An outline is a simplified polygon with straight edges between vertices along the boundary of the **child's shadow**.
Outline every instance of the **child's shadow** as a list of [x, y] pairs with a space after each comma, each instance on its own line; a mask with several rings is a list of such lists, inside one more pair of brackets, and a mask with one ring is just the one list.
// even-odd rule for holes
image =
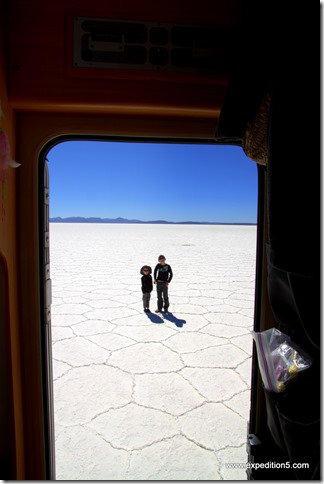
[[185, 323], [186, 325], [186, 320], [182, 319], [179, 319], [172, 314], [171, 312], [166, 312], [168, 313], [163, 313], [163, 318], [175, 324], [176, 326], [181, 328]]
[[154, 313], [149, 312], [145, 314], [147, 315], [148, 319], [149, 318], [152, 323], [159, 324], [164, 323], [164, 320], [159, 315]]

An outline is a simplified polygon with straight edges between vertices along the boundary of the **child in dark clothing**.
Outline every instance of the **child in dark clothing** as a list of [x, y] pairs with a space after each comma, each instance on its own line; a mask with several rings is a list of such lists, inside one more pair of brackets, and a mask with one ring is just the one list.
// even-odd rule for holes
[[143, 295], [143, 302], [144, 312], [150, 312], [149, 308], [151, 293], [153, 289], [152, 270], [151, 266], [145, 265], [140, 269], [140, 274], [142, 274], [141, 283], [141, 287]]
[[158, 263], [154, 270], [154, 283], [157, 287], [157, 303], [158, 307], [156, 312], [161, 312], [164, 304], [164, 311], [168, 313], [169, 303], [168, 290], [168, 286], [172, 279], [173, 273], [170, 265], [165, 262], [166, 260], [164, 255], [160, 255], [158, 258]]

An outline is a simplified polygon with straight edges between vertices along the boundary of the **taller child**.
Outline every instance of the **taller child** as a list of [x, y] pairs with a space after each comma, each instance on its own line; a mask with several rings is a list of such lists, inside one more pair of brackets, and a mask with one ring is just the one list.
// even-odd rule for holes
[[168, 312], [169, 304], [168, 290], [168, 286], [172, 279], [173, 273], [170, 265], [166, 263], [166, 259], [164, 255], [160, 255], [158, 258], [158, 263], [154, 270], [154, 283], [157, 287], [157, 304], [158, 308], [157, 308], [156, 312], [161, 312], [163, 307], [165, 312]]

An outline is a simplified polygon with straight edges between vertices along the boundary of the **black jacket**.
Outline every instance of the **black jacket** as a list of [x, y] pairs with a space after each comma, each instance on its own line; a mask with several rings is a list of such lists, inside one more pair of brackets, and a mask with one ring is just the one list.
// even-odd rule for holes
[[152, 277], [149, 273], [148, 275], [143, 275], [141, 278], [142, 287], [141, 287], [143, 294], [146, 293], [152, 292], [153, 288], [153, 282]]
[[170, 265], [166, 264], [162, 265], [158, 263], [155, 268], [154, 271], [154, 280], [156, 281], [171, 282], [173, 275], [173, 273]]

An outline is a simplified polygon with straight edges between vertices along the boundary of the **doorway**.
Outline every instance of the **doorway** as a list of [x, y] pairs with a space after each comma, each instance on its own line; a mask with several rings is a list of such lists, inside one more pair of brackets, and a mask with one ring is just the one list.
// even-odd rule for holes
[[[252, 341], [250, 331], [253, 327], [256, 244], [257, 196], [257, 168], [237, 147], [195, 144], [134, 143], [74, 140], [57, 145], [47, 154], [50, 177], [50, 250], [52, 290], [52, 336], [56, 455], [56, 480], [240, 480], [245, 479], [246, 431], [249, 414]], [[139, 268], [146, 263], [154, 268], [160, 253], [164, 253], [175, 274], [169, 288], [170, 310], [168, 314], [156, 314], [156, 289], [151, 294], [151, 313], [143, 313]]]

